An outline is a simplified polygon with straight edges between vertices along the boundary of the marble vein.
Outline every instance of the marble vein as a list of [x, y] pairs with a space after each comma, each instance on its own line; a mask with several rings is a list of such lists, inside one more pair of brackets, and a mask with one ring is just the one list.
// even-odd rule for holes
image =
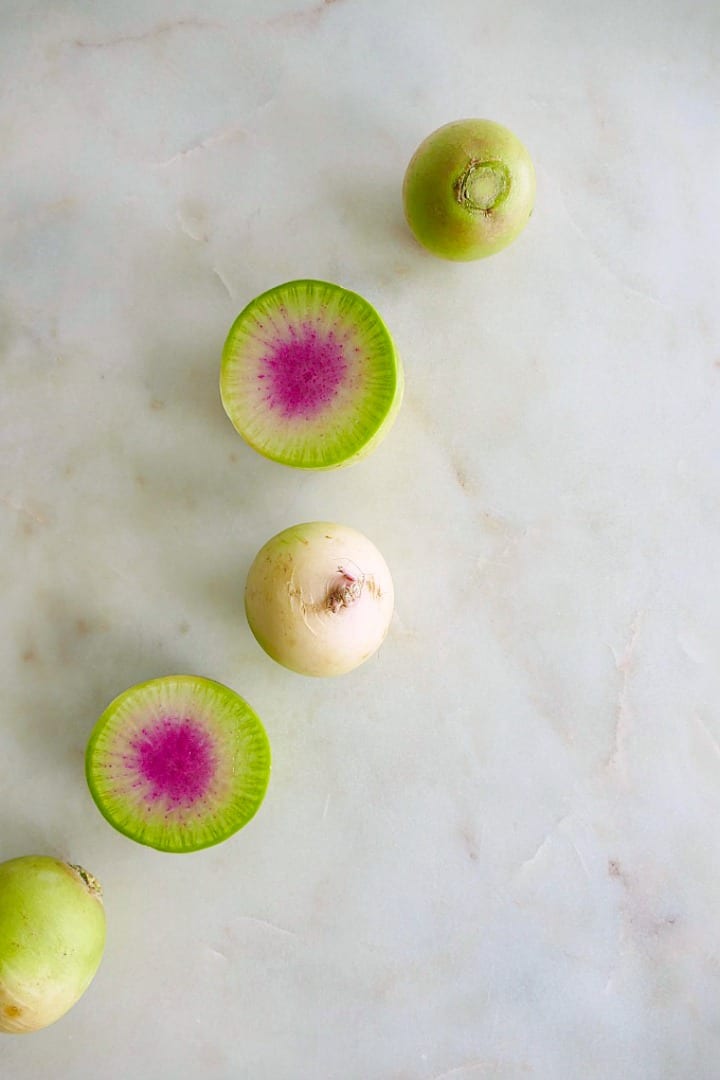
[[166, 159], [151, 163], [156, 168], [166, 168], [190, 156], [235, 138], [247, 137], [250, 133], [246, 128], [234, 125], [223, 129], [188, 145]]
[[231, 301], [236, 302], [235, 296], [227, 280], [220, 270], [216, 266], [211, 269], [223, 286]]
[[709, 741], [714, 752], [720, 758], [720, 744], [718, 741], [709, 729], [699, 714], [695, 714], [694, 718], [697, 724], [704, 733]]
[[340, 0], [320, 0], [320, 2], [309, 7], [295, 10], [278, 15], [265, 20], [265, 25], [281, 29], [284, 26], [289, 26], [293, 24], [303, 23], [310, 24], [316, 22], [327, 10], [327, 8], [336, 3], [340, 2]]
[[26, 507], [17, 503], [5, 496], [0, 496], [0, 502], [16, 513], [38, 524], [47, 524], [49, 519], [45, 516], [37, 513], [30, 510]]
[[184, 18], [160, 23], [139, 34], [120, 35], [111, 38], [96, 40], [77, 38], [71, 42], [75, 47], [86, 49], [104, 49], [127, 45], [139, 44], [182, 29], [200, 29], [209, 28], [229, 30], [224, 24], [218, 22], [193, 18]]
[[667, 310], [667, 305], [653, 295], [629, 284], [618, 271], [616, 271], [599, 250], [593, 241], [575, 220], [568, 207], [566, 198], [560, 185], [554, 182], [561, 201], [567, 222], [572, 229], [583, 241], [594, 259], [606, 274], [610, 275], [613, 279], [627, 294], [636, 296], [652, 304], [662, 310]]
[[458, 1078], [471, 1075], [473, 1073], [511, 1069], [527, 1073], [533, 1071], [527, 1063], [497, 1059], [480, 1060], [470, 1061], [444, 1072], [433, 1076], [431, 1080], [448, 1080], [453, 1077]]
[[285, 936], [296, 938], [298, 935], [294, 932], [272, 923], [252, 916], [243, 915], [239, 917], [239, 921], [248, 924], [260, 927]]
[[620, 675], [620, 684], [616, 700], [615, 713], [615, 720], [612, 749], [606, 763], [608, 769], [616, 769], [624, 776], [625, 764], [625, 748], [629, 728], [633, 715], [629, 700], [629, 684], [633, 667], [637, 642], [645, 612], [639, 609], [633, 616], [630, 626], [627, 640], [622, 653], [618, 656], [612, 648], [616, 669]]

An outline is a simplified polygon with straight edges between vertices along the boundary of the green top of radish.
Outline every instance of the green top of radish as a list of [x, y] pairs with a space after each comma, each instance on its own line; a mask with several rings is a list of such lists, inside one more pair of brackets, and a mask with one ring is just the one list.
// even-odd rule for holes
[[503, 125], [485, 119], [466, 119], [447, 124], [431, 133], [418, 147], [408, 165], [403, 182], [403, 202], [407, 221], [417, 240], [433, 254], [449, 259], [463, 261], [479, 259], [499, 252], [515, 240], [525, 227], [533, 210], [536, 186], [535, 170], [529, 153], [517, 137]]

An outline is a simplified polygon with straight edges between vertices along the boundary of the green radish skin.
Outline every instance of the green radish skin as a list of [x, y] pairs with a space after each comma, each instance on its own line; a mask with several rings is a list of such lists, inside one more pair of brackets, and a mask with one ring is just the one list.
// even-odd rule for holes
[[433, 254], [450, 260], [471, 261], [497, 253], [515, 240], [526, 226], [534, 206], [536, 183], [534, 166], [528, 151], [513, 133], [501, 125], [488, 120], [468, 119], [447, 124], [429, 135], [417, 149], [406, 170], [403, 186], [403, 201], [406, 219], [417, 240]]
[[16, 1034], [35, 1032], [56, 1022], [82, 997], [96, 973], [104, 952], [106, 926], [101, 887], [95, 878], [82, 869], [47, 856], [24, 856], [0, 864], [0, 1033]]

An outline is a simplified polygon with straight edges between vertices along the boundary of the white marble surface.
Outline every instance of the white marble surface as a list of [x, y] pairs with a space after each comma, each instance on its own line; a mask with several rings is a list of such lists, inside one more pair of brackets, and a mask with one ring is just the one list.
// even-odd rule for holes
[[[0, 10], [3, 92], [0, 104], [1, 397], [0, 406], [1, 654], [0, 859], [41, 851], [84, 863], [104, 882], [110, 933], [105, 961], [91, 991], [64, 1021], [36, 1036], [0, 1040], [2, 1080], [195, 1080], [520, 1080], [715, 1080], [720, 1074], [720, 887], [717, 820], [720, 809], [720, 336], [718, 332], [720, 18], [713, 2], [488, 3], [477, 0], [4, 1]], [[373, 457], [347, 471], [306, 476], [265, 461], [246, 448], [222, 413], [217, 388], [220, 348], [234, 315], [259, 291], [299, 275], [331, 279], [365, 294], [386, 318], [406, 362], [407, 396], [394, 430]], [[162, 856], [116, 835], [95, 810], [82, 779], [83, 748], [96, 716], [116, 693], [141, 679], [176, 671], [202, 672], [236, 687], [263, 716], [275, 751], [272, 783], [261, 814], [229, 843], [189, 857]], [[369, 534], [394, 570], [398, 610], [388, 641], [373, 662], [337, 682], [308, 680], [275, 666], [254, 643], [241, 611], [244, 577], [255, 551], [276, 530], [311, 518], [339, 519]], [[455, 266], [424, 254], [405, 229], [398, 194], [406, 162], [423, 136], [443, 122], [475, 114], [507, 123], [528, 145], [539, 171], [536, 212], [520, 241], [489, 261]]]

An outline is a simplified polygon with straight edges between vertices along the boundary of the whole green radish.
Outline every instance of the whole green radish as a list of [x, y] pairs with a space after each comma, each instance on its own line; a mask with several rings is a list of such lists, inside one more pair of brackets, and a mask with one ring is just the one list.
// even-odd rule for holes
[[524, 228], [533, 209], [536, 185], [534, 166], [527, 149], [510, 130], [490, 120], [466, 119], [447, 124], [429, 135], [418, 147], [406, 170], [403, 187], [403, 201], [406, 218], [417, 240], [434, 254], [452, 260], [475, 260], [498, 252], [512, 242]]
[[0, 863], [0, 1032], [18, 1034], [36, 1031], [53, 1023], [61, 1017], [80, 999], [96, 973], [103, 955], [106, 928], [101, 886], [94, 877], [81, 868], [46, 856], [27, 856]]

